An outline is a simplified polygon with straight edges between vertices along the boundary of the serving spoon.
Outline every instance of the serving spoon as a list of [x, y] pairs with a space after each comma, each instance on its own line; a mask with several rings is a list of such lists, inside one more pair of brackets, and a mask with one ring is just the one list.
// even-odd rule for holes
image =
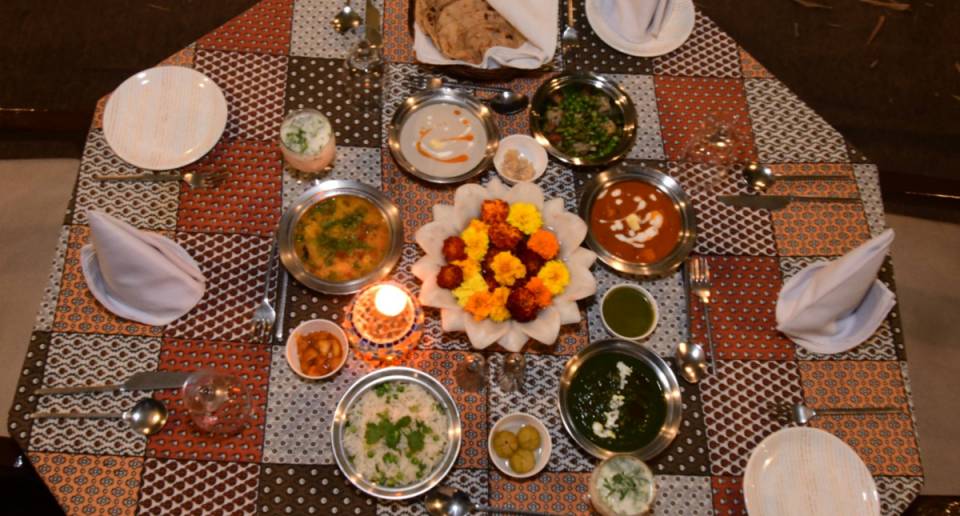
[[150, 398], [143, 398], [130, 409], [122, 412], [102, 413], [76, 412], [37, 412], [30, 414], [29, 419], [52, 418], [88, 418], [111, 419], [123, 419], [130, 428], [143, 435], [148, 436], [159, 432], [164, 426], [168, 418], [168, 412], [166, 406], [160, 401]]
[[675, 356], [675, 361], [680, 371], [681, 376], [689, 383], [693, 384], [697, 383], [700, 379], [708, 373], [708, 366], [704, 349], [699, 344], [691, 343], [681, 342], [677, 344]]
[[477, 512], [483, 512], [497, 514], [510, 514], [532, 516], [552, 516], [548, 513], [490, 507], [473, 503], [465, 492], [451, 487], [442, 486], [434, 489], [425, 495], [424, 504], [427, 511], [431, 516], [462, 516]]
[[437, 89], [443, 87], [458, 88], [494, 92], [494, 96], [478, 99], [487, 104], [495, 113], [506, 115], [513, 114], [523, 110], [529, 105], [529, 99], [525, 94], [516, 92], [506, 88], [479, 85], [445, 82], [441, 77], [431, 77], [425, 85], [427, 89]]

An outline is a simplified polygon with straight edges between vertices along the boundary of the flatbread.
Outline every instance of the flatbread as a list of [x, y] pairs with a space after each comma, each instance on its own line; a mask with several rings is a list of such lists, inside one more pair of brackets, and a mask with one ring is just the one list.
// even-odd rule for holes
[[421, 28], [433, 41], [442, 54], [449, 58], [477, 64], [481, 62], [487, 50], [495, 46], [518, 48], [526, 41], [522, 34], [484, 0], [416, 0], [415, 19]]

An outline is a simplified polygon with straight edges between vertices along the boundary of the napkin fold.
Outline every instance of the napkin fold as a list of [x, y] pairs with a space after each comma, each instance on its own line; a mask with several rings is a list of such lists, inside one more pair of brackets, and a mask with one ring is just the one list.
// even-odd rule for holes
[[673, 0], [586, 0], [595, 2], [595, 6], [608, 27], [630, 43], [637, 44], [645, 43], [658, 37], [666, 20], [672, 11]]
[[865, 341], [877, 330], [895, 303], [895, 295], [876, 277], [894, 238], [893, 229], [887, 230], [834, 261], [814, 263], [801, 271], [783, 285], [776, 307], [776, 317], [779, 330], [801, 346], [816, 353], [831, 354], [846, 351]]
[[418, 25], [414, 23], [414, 49], [418, 61], [429, 64], [442, 65], [465, 65], [477, 68], [490, 68], [507, 67], [525, 69], [535, 69], [552, 60], [557, 49], [559, 0], [488, 0], [489, 5], [497, 11], [521, 33], [528, 40], [517, 49], [499, 46], [488, 49], [481, 63], [477, 64], [445, 57]]
[[92, 242], [81, 249], [81, 263], [86, 282], [94, 297], [110, 311], [121, 317], [150, 325], [164, 325], [182, 316], [195, 306], [205, 292], [205, 280], [197, 264], [182, 247], [170, 239], [154, 233], [139, 230], [130, 225], [102, 212], [94, 211], [88, 213]]

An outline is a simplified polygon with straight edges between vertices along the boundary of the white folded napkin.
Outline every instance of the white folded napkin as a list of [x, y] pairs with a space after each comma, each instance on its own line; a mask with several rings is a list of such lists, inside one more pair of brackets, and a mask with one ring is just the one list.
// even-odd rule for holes
[[595, 6], [608, 27], [630, 43], [641, 44], [657, 38], [672, 10], [673, 0], [586, 0], [595, 2]]
[[429, 64], [444, 65], [465, 65], [477, 68], [497, 68], [501, 66], [524, 69], [535, 69], [552, 60], [557, 49], [559, 0], [488, 0], [488, 3], [519, 31], [528, 40], [517, 49], [499, 46], [488, 49], [482, 62], [478, 64], [449, 59], [443, 55], [428, 36], [415, 23], [414, 48], [418, 61]]
[[846, 351], [867, 340], [879, 327], [895, 303], [895, 295], [876, 277], [894, 238], [893, 229], [887, 230], [834, 261], [814, 263], [801, 271], [783, 285], [776, 307], [778, 329], [804, 348], [817, 353], [830, 354]]
[[121, 317], [150, 325], [164, 325], [182, 316], [194, 307], [203, 295], [205, 288], [205, 280], [197, 264], [183, 248], [172, 240], [157, 234], [139, 230], [130, 225], [102, 212], [93, 211], [88, 214], [92, 242], [81, 249], [81, 264], [87, 284], [96, 299], [110, 311]]

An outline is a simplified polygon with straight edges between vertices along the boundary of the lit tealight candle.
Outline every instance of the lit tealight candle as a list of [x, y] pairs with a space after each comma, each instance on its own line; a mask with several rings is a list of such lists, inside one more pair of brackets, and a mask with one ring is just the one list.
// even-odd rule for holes
[[410, 297], [401, 289], [393, 285], [385, 284], [379, 287], [375, 296], [374, 303], [376, 310], [383, 315], [389, 317], [393, 317], [399, 315], [406, 307]]

